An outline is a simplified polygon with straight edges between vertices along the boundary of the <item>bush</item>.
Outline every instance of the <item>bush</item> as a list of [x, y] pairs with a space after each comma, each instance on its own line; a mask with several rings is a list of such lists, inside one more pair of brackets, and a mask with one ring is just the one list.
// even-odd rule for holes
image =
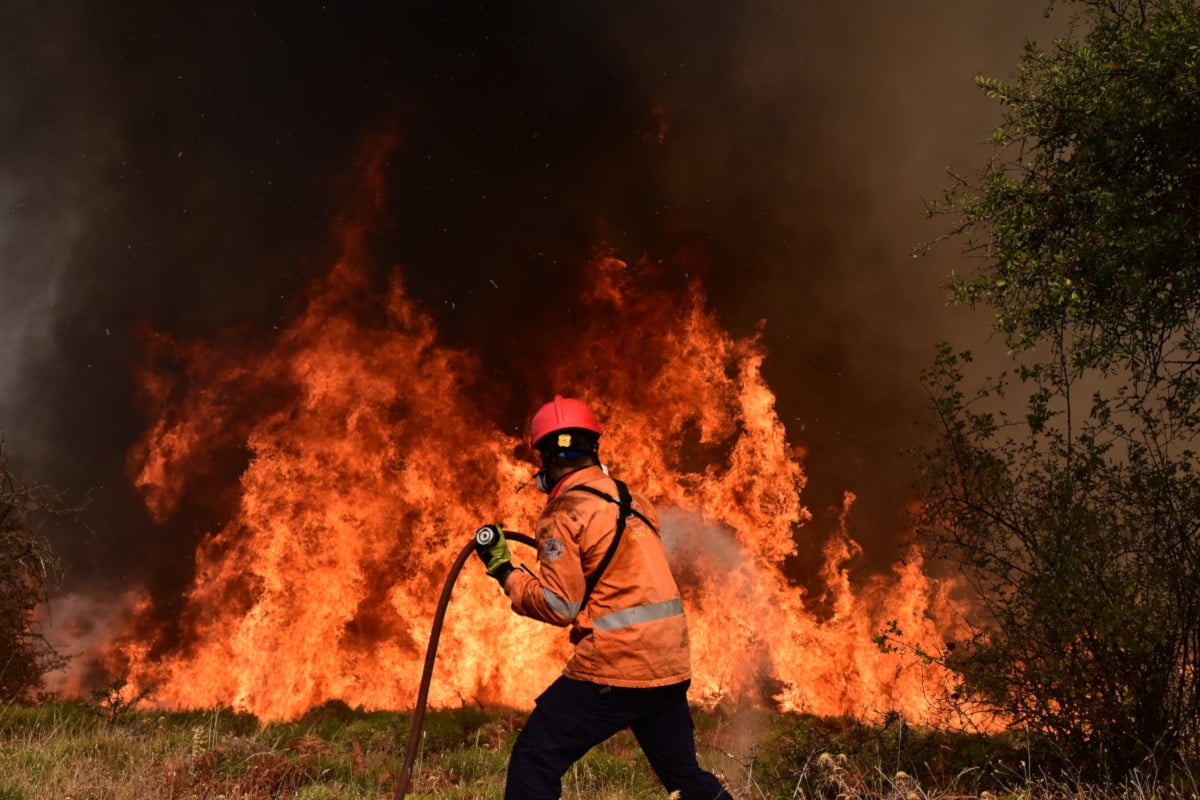
[[40, 486], [21, 481], [10, 468], [0, 439], [0, 700], [9, 701], [27, 699], [40, 687], [43, 675], [63, 666], [66, 659], [56, 652], [41, 633], [37, 615], [60, 576], [60, 564], [50, 544], [38, 531], [36, 523], [41, 515], [63, 515], [62, 507]]
[[978, 593], [972, 634], [937, 656], [963, 678], [961, 697], [992, 707], [1011, 722], [1052, 736], [1072, 761], [1119, 779], [1197, 758], [1200, 739], [1200, 470], [1196, 469], [1200, 430], [1200, 196], [1200, 9], [1193, 0], [1076, 0], [1077, 24], [1048, 50], [1029, 42], [1012, 82], [980, 77], [979, 86], [1004, 108], [995, 155], [977, 181], [959, 180], [939, 210], [951, 214], [977, 269], [948, 279], [953, 298], [971, 306], [988, 306], [1009, 360], [1002, 372], [946, 345], [925, 377], [936, 419], [936, 442], [923, 451], [917, 526], [922, 537], [957, 567]]

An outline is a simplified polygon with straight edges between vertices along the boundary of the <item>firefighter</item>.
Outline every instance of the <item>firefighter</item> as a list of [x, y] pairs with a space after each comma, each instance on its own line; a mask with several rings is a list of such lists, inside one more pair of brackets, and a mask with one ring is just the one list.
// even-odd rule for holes
[[485, 525], [476, 536], [476, 551], [490, 575], [497, 580], [518, 614], [569, 629], [574, 651], [561, 676], [544, 691], [515, 743], [507, 773], [505, 800], [549, 800], [560, 797], [562, 775], [590, 749], [626, 727], [631, 729], [648, 761], [667, 790], [686, 800], [733, 800], [715, 776], [698, 766], [687, 694], [691, 676], [689, 635], [680, 593], [670, 571], [655, 510], [643, 497], [632, 493], [601, 464], [598, 451], [601, 428], [589, 407], [580, 400], [558, 396], [538, 410], [531, 421], [531, 440], [542, 461], [536, 484], [550, 498], [536, 526], [537, 572], [514, 568], [501, 525]]

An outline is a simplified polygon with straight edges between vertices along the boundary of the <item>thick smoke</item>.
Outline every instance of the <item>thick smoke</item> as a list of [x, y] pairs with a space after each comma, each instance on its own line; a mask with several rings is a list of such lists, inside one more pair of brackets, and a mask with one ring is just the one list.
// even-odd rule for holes
[[497, 427], [515, 434], [547, 388], [536, 383], [537, 359], [571, 357], [571, 312], [589, 252], [604, 241], [630, 262], [691, 253], [723, 320], [739, 336], [765, 322], [766, 373], [793, 441], [806, 449], [812, 548], [804, 547], [794, 569], [805, 580], [848, 489], [859, 497], [850, 528], [865, 546], [861, 570], [880, 571], [896, 558], [912, 467], [900, 452], [917, 439], [924, 406], [916, 375], [963, 318], [946, 313], [938, 285], [955, 253], [913, 262], [912, 246], [935, 235], [921, 206], [945, 185], [944, 166], [978, 167], [997, 111], [970, 82], [975, 73], [1009, 74], [1023, 38], [1044, 35], [1043, 0], [807, 3], [566, 3], [514, 10], [503, 4], [278, 4], [269, 10], [220, 1], [191, 8], [142, 0], [116, 5], [96, 3], [7, 4], [0, 12], [0, 421], [9, 456], [28, 477], [92, 497], [88, 518], [96, 538], [63, 538], [72, 590], [146, 582], [159, 599], [174, 596], [188, 581], [197, 537], [217, 523], [198, 514], [192, 530], [160, 531], [147, 518], [124, 473], [126, 454], [143, 427], [131, 373], [151, 332], [202, 339], [235, 326], [264, 341], [328, 261], [328, 230], [343, 175], [364, 138], [386, 128], [399, 138], [387, 169], [389, 226], [371, 238], [378, 263], [400, 267], [411, 294], [432, 314], [449, 342], [479, 354], [503, 403], [493, 410]]
[[[764, 318], [769, 358], [763, 372], [779, 394], [780, 412], [796, 440], [808, 448], [808, 503], [818, 536], [833, 529], [846, 489], [859, 497], [850, 521], [855, 535], [867, 545], [860, 565], [869, 572], [894, 560], [913, 468], [903, 451], [919, 441], [926, 403], [917, 383], [918, 372], [930, 363], [934, 342], [962, 337], [964, 327], [980, 322], [948, 309], [938, 283], [954, 265], [955, 247], [949, 244], [918, 262], [910, 257], [914, 247], [937, 236], [940, 227], [924, 220], [925, 206], [947, 185], [946, 166], [976, 170], [989, 152], [984, 142], [999, 113], [970, 81], [978, 73], [1010, 75], [1022, 40], [1045, 36], [1044, 3], [849, 3], [756, 5], [754, 12], [729, 17], [720, 35], [694, 38], [667, 57], [654, 48], [675, 20], [663, 18], [660, 29], [638, 41], [634, 61], [652, 96], [668, 98], [682, 132], [672, 143], [663, 186], [673, 208], [686, 208], [689, 220], [711, 235], [721, 254], [714, 292], [731, 324], [743, 329]], [[820, 553], [816, 547], [802, 551], [801, 560], [811, 566]]]

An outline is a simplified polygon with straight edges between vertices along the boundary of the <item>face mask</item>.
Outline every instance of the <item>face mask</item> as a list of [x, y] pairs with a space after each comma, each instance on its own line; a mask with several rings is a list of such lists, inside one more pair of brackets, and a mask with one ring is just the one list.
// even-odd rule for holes
[[[544, 494], [548, 494], [553, 490], [546, 468], [542, 467], [535, 475], [537, 488]], [[600, 469], [605, 476], [610, 475], [606, 465], [600, 464]]]

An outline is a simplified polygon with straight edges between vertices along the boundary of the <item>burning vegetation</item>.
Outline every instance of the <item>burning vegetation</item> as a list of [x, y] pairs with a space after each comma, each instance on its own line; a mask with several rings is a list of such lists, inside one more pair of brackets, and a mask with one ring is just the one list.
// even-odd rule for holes
[[[147, 591], [134, 601], [124, 630], [103, 649], [106, 670], [129, 676], [129, 692], [153, 686], [155, 702], [170, 708], [231, 707], [268, 719], [293, 719], [330, 698], [374, 710], [412, 706], [439, 587], [454, 556], [479, 523], [494, 520], [521, 531], [536, 517], [542, 498], [521, 488], [535, 470], [520, 432], [506, 432], [496, 423], [484, 366], [476, 356], [442, 343], [433, 321], [407, 294], [398, 269], [380, 292], [366, 238], [382, 209], [381, 166], [389, 145], [381, 142], [364, 160], [361, 198], [335, 223], [340, 250], [297, 314], [267, 343], [176, 341], [151, 333], [141, 383], [150, 423], [128, 464], [153, 519], [164, 525], [202, 508], [220, 521], [205, 532], [195, 554], [194, 577], [176, 609]], [[934, 701], [951, 680], [946, 672], [879, 649], [872, 640], [890, 621], [930, 647], [954, 635], [958, 613], [946, 586], [927, 578], [917, 552], [865, 586], [852, 586], [846, 566], [860, 550], [846, 528], [824, 545], [823, 597], [811, 597], [784, 567], [806, 543], [803, 452], [789, 441], [760, 368], [765, 354], [758, 337], [736, 338], [721, 328], [697, 279], [681, 294], [654, 286], [652, 264], [628, 262], [600, 247], [587, 264], [587, 287], [574, 314], [573, 353], [530, 380], [586, 399], [606, 423], [601, 455], [614, 473], [647, 494], [664, 513], [666, 540], [685, 599], [693, 641], [693, 698], [707, 707], [733, 702], [827, 715], [901, 714], [916, 721], [948, 721]], [[483, 571], [466, 571], [451, 606], [430, 696], [432, 707], [528, 705], [561, 668], [568, 646], [560, 631], [512, 616]], [[534, 554], [517, 549], [516, 561], [534, 562]]]

